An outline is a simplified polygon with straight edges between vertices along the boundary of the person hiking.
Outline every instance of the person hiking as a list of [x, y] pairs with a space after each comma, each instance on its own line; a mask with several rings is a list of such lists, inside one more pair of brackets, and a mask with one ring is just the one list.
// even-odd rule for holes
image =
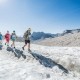
[[28, 51], [31, 52], [30, 47], [30, 40], [31, 32], [31, 28], [27, 28], [29, 29], [24, 33], [24, 36], [23, 36], [25, 40], [25, 44], [22, 48], [24, 51], [25, 45], [26, 47], [28, 43]]
[[12, 35], [11, 33], [11, 38], [12, 42], [11, 47], [14, 47], [15, 49], [15, 42], [17, 37], [15, 31], [13, 31]]
[[0, 45], [2, 45], [2, 41], [3, 37], [0, 31]]
[[7, 46], [9, 46], [10, 36], [9, 31], [7, 31], [6, 35], [5, 33], [5, 38], [6, 42], [5, 45], [7, 44]]

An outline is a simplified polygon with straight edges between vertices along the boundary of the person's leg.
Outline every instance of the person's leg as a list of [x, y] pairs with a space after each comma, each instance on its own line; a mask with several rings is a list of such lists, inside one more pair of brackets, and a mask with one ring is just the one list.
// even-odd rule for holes
[[25, 44], [22, 48], [24, 51], [24, 49], [27, 45], [27, 40], [25, 40]]
[[5, 46], [7, 43], [7, 39], [5, 39]]
[[7, 46], [9, 46], [9, 40], [7, 40]]
[[15, 49], [15, 41], [13, 41], [13, 45]]
[[11, 48], [13, 45], [13, 39], [12, 41]]
[[13, 39], [12, 46], [15, 46], [15, 43]]
[[11, 47], [14, 47], [15, 49], [15, 41], [13, 39], [12, 42]]
[[30, 50], [30, 43], [28, 43], [28, 50]]
[[28, 43], [28, 52], [31, 52], [30, 45], [30, 43]]
[[30, 48], [30, 40], [28, 40], [28, 51], [30, 52], [31, 51]]
[[9, 46], [9, 42], [8, 41], [7, 46]]
[[23, 47], [27, 46], [27, 45], [26, 43]]
[[0, 45], [2, 45], [2, 40], [0, 40]]
[[25, 46], [27, 46], [27, 44], [25, 44], [22, 48], [24, 51]]
[[2, 40], [0, 40], [0, 49], [1, 51], [3, 46], [2, 45]]
[[27, 40], [25, 40], [25, 45], [23, 47], [27, 46]]
[[6, 46], [7, 44], [7, 38], [5, 44]]

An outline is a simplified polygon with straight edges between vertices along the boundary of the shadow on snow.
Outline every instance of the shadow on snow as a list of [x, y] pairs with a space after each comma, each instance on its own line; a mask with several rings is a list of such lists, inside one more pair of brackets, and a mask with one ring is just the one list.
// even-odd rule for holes
[[[38, 60], [40, 64], [44, 66], [49, 68], [53, 68], [55, 66], [59, 66], [57, 67], [63, 71], [63, 73], [68, 73], [68, 70], [62, 66], [62, 65], [57, 63], [51, 59], [50, 58], [46, 58], [46, 57], [36, 53], [32, 52], [30, 52], [31, 55], [37, 60]], [[12, 47], [7, 47], [7, 51], [9, 51], [10, 53], [10, 51], [14, 53], [15, 57], [16, 57], [20, 58], [21, 56], [25, 59], [26, 59], [26, 55], [23, 54], [23, 51], [16, 49], [10, 48]]]
[[12, 47], [7, 47], [7, 51], [14, 53], [15, 57], [16, 57], [20, 58], [21, 56], [25, 59], [26, 59], [26, 55], [23, 54], [23, 51], [20, 50], [15, 48], [16, 49], [10, 48]]
[[32, 52], [30, 53], [37, 61], [38, 59], [39, 63], [46, 67], [51, 68], [55, 67], [53, 66], [58, 66], [58, 68], [62, 70], [64, 73], [68, 73], [68, 70], [61, 65], [56, 63], [56, 62], [49, 58], [46, 58], [46, 57], [39, 54], [37, 54]]

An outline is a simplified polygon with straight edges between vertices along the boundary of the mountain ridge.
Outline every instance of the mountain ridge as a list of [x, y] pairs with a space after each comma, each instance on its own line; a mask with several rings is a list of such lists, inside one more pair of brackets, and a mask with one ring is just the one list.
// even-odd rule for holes
[[[38, 40], [45, 40], [47, 38], [51, 38], [49, 39], [54, 38], [55, 38], [63, 36], [70, 34], [80, 33], [80, 29], [73, 29], [71, 30], [65, 30], [61, 33], [52, 34], [50, 33], [38, 32], [33, 32], [31, 36], [31, 40], [32, 42]], [[16, 41], [23, 42], [24, 40], [24, 38], [22, 37], [18, 37]]]

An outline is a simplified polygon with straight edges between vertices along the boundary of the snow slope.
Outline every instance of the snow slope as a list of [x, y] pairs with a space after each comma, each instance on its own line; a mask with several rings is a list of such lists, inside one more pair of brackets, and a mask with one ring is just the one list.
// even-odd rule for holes
[[70, 34], [72, 33], [68, 34], [64, 35], [65, 36], [61, 36], [54, 38], [49, 38], [51, 39], [48, 38], [44, 40], [38, 41], [34, 42], [41, 45], [52, 46], [65, 46], [63, 47], [67, 46], [65, 47], [69, 46], [67, 47], [71, 46], [70, 47], [76, 46], [74, 47], [79, 46], [80, 48], [80, 32], [78, 33]]
[[[78, 47], [49, 47], [43, 46], [32, 44], [31, 46], [31, 50], [35, 53], [37, 54], [39, 59], [39, 60], [33, 57], [31, 54], [27, 53], [27, 50], [24, 50], [24, 54], [26, 55], [26, 59], [23, 59], [22, 56], [19, 60], [18, 58], [14, 56], [15, 55], [11, 52], [6, 51], [6, 47], [4, 45], [3, 50], [0, 51], [0, 80], [80, 80], [80, 58], [79, 60], [80, 54], [80, 48]], [[49, 60], [53, 61], [54, 62], [55, 62], [54, 66], [50, 67], [44, 66], [45, 63], [46, 65]], [[17, 42], [16, 44], [16, 48], [21, 50], [21, 48], [23, 45], [23, 43], [21, 43]], [[68, 73], [63, 73], [63, 71], [60, 67], [59, 69], [59, 64], [61, 65], [66, 69], [70, 72]], [[42, 65], [39, 61], [40, 60], [43, 62]], [[52, 63], [51, 63], [48, 65], [52, 65]], [[43, 55], [41, 56], [38, 55]], [[56, 64], [57, 62], [58, 64]]]

